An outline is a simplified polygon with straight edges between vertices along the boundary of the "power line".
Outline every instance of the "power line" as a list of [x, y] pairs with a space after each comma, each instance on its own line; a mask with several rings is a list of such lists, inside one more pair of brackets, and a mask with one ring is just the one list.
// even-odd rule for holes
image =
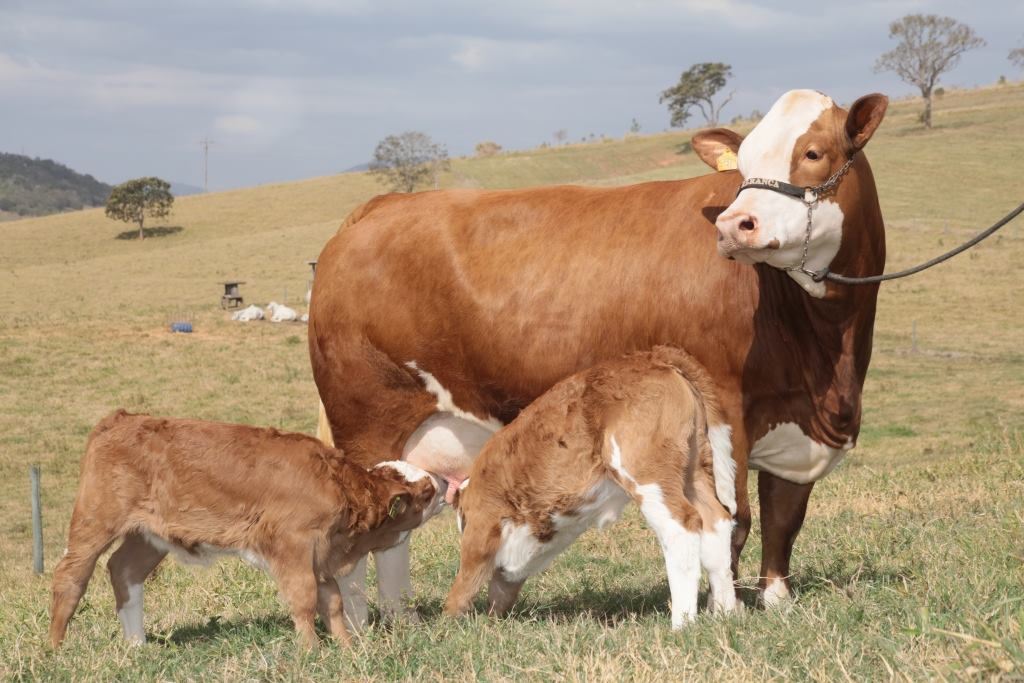
[[208, 192], [208, 157], [209, 147], [215, 144], [215, 142], [205, 137], [198, 143], [202, 146], [204, 155], [204, 183], [203, 188], [204, 192]]

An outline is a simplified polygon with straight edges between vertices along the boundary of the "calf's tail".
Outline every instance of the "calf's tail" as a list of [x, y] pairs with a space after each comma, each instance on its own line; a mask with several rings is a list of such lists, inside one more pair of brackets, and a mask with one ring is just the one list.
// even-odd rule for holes
[[[714, 383], [704, 367], [686, 352], [674, 347], [660, 346], [654, 350], [655, 356], [675, 367], [689, 385], [694, 393], [700, 421], [706, 424], [707, 431], [706, 437], [712, 456], [712, 470], [715, 480], [716, 496], [734, 517], [737, 511], [735, 483], [736, 477], [736, 465], [732, 452], [731, 427], [725, 419]], [[698, 431], [703, 434], [703, 425], [698, 425]]]

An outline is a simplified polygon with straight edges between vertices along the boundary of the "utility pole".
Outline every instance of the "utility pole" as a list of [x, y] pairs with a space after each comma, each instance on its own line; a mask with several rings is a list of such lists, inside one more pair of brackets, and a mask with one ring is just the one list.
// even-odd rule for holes
[[215, 143], [215, 142], [205, 137], [198, 143], [202, 146], [204, 154], [204, 184], [203, 188], [204, 192], [208, 192], [208, 155], [209, 147]]

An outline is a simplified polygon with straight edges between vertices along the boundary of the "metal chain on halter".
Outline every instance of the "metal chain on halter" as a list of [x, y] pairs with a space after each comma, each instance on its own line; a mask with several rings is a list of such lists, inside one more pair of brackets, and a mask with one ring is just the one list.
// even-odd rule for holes
[[836, 172], [825, 181], [817, 186], [808, 188], [815, 196], [815, 202], [821, 197], [831, 194], [845, 175], [849, 170], [855, 158], [851, 156], [847, 160]]
[[830, 195], [837, 187], [853, 163], [852, 155], [835, 173], [822, 183], [816, 186], [805, 188], [804, 196], [801, 200], [807, 208], [807, 223], [800, 264], [783, 268], [784, 272], [797, 271], [811, 277], [814, 282], [820, 282], [824, 275], [807, 269], [806, 264], [812, 228], [813, 211], [821, 198]]

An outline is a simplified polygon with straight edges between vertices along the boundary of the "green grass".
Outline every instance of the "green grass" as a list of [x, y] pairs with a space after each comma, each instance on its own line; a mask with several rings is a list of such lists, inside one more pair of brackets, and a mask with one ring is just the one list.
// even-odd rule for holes
[[[970, 253], [925, 274], [882, 287], [860, 446], [836, 472], [817, 486], [795, 553], [796, 604], [773, 613], [752, 609], [731, 618], [703, 618], [682, 634], [668, 630], [666, 579], [656, 541], [635, 512], [605, 533], [588, 533], [545, 574], [528, 583], [516, 613], [506, 620], [441, 618], [439, 611], [457, 562], [456, 530], [448, 513], [414, 536], [413, 577], [422, 624], [377, 624], [348, 651], [329, 645], [313, 655], [301, 652], [270, 579], [236, 562], [225, 562], [204, 573], [167, 563], [147, 586], [148, 646], [124, 647], [102, 564], [59, 653], [45, 648], [49, 572], [63, 547], [84, 440], [93, 423], [115, 407], [313, 431], [316, 402], [301, 325], [237, 324], [218, 308], [219, 280], [239, 276], [247, 301], [283, 300], [302, 309], [307, 266], [347, 212], [378, 190], [362, 173], [180, 199], [169, 222], [182, 231], [142, 242], [114, 239], [125, 227], [91, 211], [0, 224], [0, 290], [6, 293], [0, 328], [0, 677], [42, 679], [380, 679], [411, 678], [736, 679], [1019, 678], [1024, 675], [1024, 277], [1024, 224], [1014, 224]], [[937, 103], [935, 130], [925, 132], [914, 124], [918, 102], [897, 102], [869, 149], [888, 229], [890, 271], [942, 252], [1024, 199], [1024, 85], [1017, 85], [948, 94]], [[455, 161], [444, 185], [495, 187], [561, 182], [612, 184], [704, 173], [692, 154], [677, 154], [688, 133], [669, 134]], [[32, 577], [27, 467], [42, 463], [47, 575]], [[751, 587], [761, 556], [756, 527], [744, 554], [740, 580]], [[192, 314], [197, 333], [171, 336], [164, 323], [181, 312]]]

